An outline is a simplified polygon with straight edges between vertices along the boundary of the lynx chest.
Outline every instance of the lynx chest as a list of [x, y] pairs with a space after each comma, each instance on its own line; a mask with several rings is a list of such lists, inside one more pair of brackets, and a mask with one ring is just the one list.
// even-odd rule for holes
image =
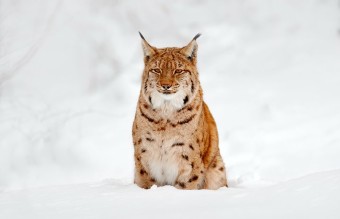
[[183, 159], [182, 156], [186, 153], [184, 145], [187, 143], [185, 137], [184, 133], [172, 132], [168, 133], [162, 132], [157, 132], [153, 133], [147, 130], [146, 134], [145, 141], [142, 142], [142, 147], [146, 149], [145, 155], [142, 159], [143, 165], [147, 166], [150, 172], [151, 177], [152, 177], [161, 185], [174, 184], [177, 178], [179, 171], [179, 167], [182, 166]]

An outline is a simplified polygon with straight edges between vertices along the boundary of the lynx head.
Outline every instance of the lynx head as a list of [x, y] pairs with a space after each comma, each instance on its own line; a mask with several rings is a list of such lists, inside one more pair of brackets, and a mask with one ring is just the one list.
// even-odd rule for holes
[[190, 102], [195, 96], [200, 87], [196, 65], [197, 61], [197, 50], [198, 46], [196, 40], [200, 35], [199, 33], [193, 38], [189, 44], [181, 48], [170, 47], [166, 48], [157, 48], [150, 45], [145, 39], [141, 33], [140, 35], [142, 39], [142, 44], [144, 55], [144, 64], [145, 64], [142, 81], [143, 82], [141, 91], [146, 101], [155, 109], [157, 108], [168, 107], [176, 109], [180, 109]]

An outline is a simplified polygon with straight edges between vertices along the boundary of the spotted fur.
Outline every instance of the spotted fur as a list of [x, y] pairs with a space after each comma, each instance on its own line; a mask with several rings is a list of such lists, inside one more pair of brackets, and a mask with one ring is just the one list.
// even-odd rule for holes
[[155, 184], [159, 186], [166, 185], [172, 185], [180, 189], [217, 189], [223, 186], [227, 186], [227, 181], [225, 167], [219, 151], [217, 127], [208, 107], [203, 100], [203, 94], [196, 65], [197, 61], [197, 34], [187, 46], [180, 48], [165, 48], [161, 49], [151, 46], [141, 34], [145, 65], [142, 78], [142, 83], [133, 126], [133, 138], [135, 154], [135, 183], [139, 186], [146, 189]]

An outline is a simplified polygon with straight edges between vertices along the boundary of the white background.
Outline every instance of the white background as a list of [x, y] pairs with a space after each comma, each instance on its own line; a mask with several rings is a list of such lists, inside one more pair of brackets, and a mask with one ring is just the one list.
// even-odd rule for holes
[[[0, 210], [26, 204], [13, 197], [22, 195], [22, 191], [31, 191], [36, 203], [45, 203], [46, 199], [35, 195], [41, 192], [37, 187], [42, 187], [51, 197], [65, 190], [65, 200], [69, 200], [67, 191], [79, 190], [76, 196], [93, 192], [78, 185], [92, 182], [106, 191], [127, 192], [126, 206], [130, 205], [129, 199], [141, 194], [140, 201], [158, 205], [157, 199], [166, 195], [174, 196], [183, 194], [169, 187], [155, 188], [146, 193], [133, 185], [133, 151], [131, 131], [140, 85], [143, 66], [141, 44], [138, 31], [142, 32], [151, 45], [158, 47], [184, 46], [199, 32], [203, 34], [198, 40], [198, 65], [205, 98], [217, 122], [220, 138], [220, 149], [228, 170], [230, 189], [212, 193], [223, 198], [211, 196], [211, 202], [223, 203], [221, 208], [208, 205], [216, 217], [224, 215], [223, 210], [230, 211], [225, 207], [236, 199], [235, 210], [251, 199], [248, 208], [262, 210], [254, 205], [262, 202], [255, 198], [241, 199], [246, 194], [256, 197], [264, 195], [262, 207], [271, 204], [273, 191], [289, 190], [288, 194], [294, 195], [296, 191], [304, 191], [294, 199], [298, 203], [316, 198], [320, 215], [340, 216], [331, 206], [339, 200], [340, 160], [340, 2], [335, 0], [267, 0], [259, 1], [247, 0], [205, 1], [199, 0], [175, 1], [71, 0], [64, 1], [50, 0], [0, 0], [0, 192]], [[31, 212], [48, 212], [43, 204], [40, 208], [28, 207]], [[293, 197], [282, 197], [272, 209], [282, 205], [281, 201], [289, 201]], [[190, 194], [189, 200], [197, 200], [201, 193], [197, 191]], [[4, 215], [11, 219], [15, 213], [7, 210]], [[120, 214], [103, 212], [102, 218]], [[321, 187], [324, 200], [314, 190]], [[50, 185], [67, 185], [59, 190]], [[299, 208], [303, 216], [309, 208]], [[306, 183], [316, 185], [309, 187], [298, 187]], [[80, 216], [71, 210], [67, 215]], [[250, 215], [235, 214], [233, 216], [246, 217]], [[318, 217], [315, 211], [310, 216]], [[174, 203], [174, 209], [181, 209]], [[331, 207], [326, 212], [325, 206]]]

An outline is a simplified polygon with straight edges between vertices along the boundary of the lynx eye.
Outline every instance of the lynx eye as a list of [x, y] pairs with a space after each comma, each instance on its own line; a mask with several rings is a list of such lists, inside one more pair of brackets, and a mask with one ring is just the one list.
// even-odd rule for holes
[[151, 69], [152, 74], [153, 73], [160, 74], [161, 72], [161, 70], [157, 68], [155, 69]]
[[184, 73], [184, 70], [180, 69], [176, 69], [174, 73], [176, 74], [183, 73]]

